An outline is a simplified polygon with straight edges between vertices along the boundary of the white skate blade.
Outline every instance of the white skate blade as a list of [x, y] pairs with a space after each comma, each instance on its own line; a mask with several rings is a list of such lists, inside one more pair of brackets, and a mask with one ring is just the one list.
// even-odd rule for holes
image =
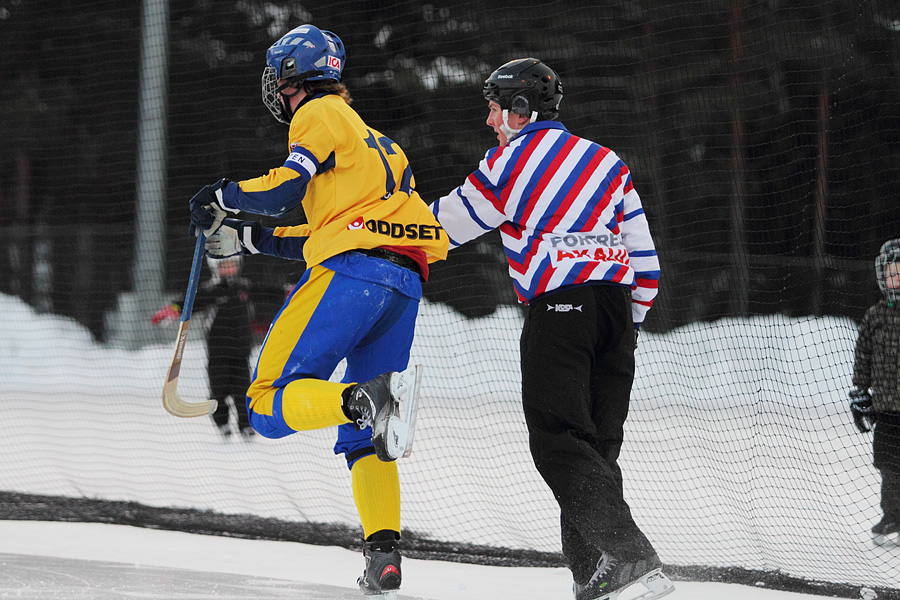
[[890, 534], [873, 534], [873, 541], [877, 546], [894, 547], [900, 547], [900, 533], [892, 533]]
[[387, 440], [389, 453], [395, 458], [405, 458], [409, 456], [412, 450], [416, 418], [417, 404], [423, 369], [422, 365], [417, 365], [402, 372], [392, 375], [390, 387], [391, 393], [398, 401], [398, 414], [392, 415], [389, 419]]
[[[660, 569], [656, 569], [645, 575], [626, 587], [606, 595], [598, 597], [596, 600], [653, 600], [664, 597], [674, 591], [674, 584]], [[635, 584], [640, 583], [643, 587]]]
[[639, 597], [645, 600], [651, 600], [665, 596], [674, 591], [674, 583], [660, 569], [651, 572], [640, 579], [640, 582], [648, 589], [648, 594]]

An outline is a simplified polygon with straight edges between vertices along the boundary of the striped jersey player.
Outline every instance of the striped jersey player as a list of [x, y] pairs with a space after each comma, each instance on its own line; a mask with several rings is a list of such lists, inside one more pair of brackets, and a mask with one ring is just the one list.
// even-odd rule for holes
[[572, 134], [560, 122], [544, 120], [528, 124], [506, 145], [490, 149], [475, 171], [456, 190], [432, 203], [432, 210], [449, 238], [451, 249], [499, 227], [515, 290], [520, 301], [527, 303], [547, 293], [586, 283], [611, 283], [629, 287], [632, 292], [632, 315], [635, 329], [641, 325], [657, 293], [659, 262], [645, 214], [628, 168], [611, 149]]
[[483, 94], [490, 110], [486, 123], [497, 135], [499, 146], [488, 151], [478, 167], [460, 186], [430, 206], [448, 238], [451, 249], [494, 229], [499, 229], [516, 293], [526, 307], [520, 345], [524, 410], [533, 462], [559, 503], [563, 553], [571, 566], [575, 600], [609, 600], [634, 583], [644, 585], [643, 600], [661, 597], [674, 589], [653, 546], [635, 522], [623, 495], [623, 479], [617, 460], [622, 445], [634, 374], [637, 333], [656, 297], [660, 266], [648, 223], [628, 167], [611, 149], [570, 133], [557, 119], [563, 90], [558, 74], [536, 58], [517, 59], [498, 68], [484, 83]]

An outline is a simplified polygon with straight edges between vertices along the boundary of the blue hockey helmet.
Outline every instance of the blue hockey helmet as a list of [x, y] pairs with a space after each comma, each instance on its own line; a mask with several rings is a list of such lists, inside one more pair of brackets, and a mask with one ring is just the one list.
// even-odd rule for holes
[[262, 77], [262, 90], [263, 102], [277, 120], [289, 124], [291, 116], [285, 108], [280, 96], [286, 87], [299, 88], [306, 81], [341, 81], [342, 71], [345, 61], [345, 51], [343, 43], [337, 35], [331, 32], [322, 30], [310, 24], [305, 24], [295, 28], [284, 35], [267, 50], [266, 57], [267, 64]]

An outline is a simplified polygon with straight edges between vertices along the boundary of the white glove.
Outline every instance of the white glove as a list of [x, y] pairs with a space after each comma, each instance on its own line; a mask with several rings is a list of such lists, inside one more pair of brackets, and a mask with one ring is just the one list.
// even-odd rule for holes
[[227, 221], [223, 221], [218, 229], [207, 238], [205, 248], [206, 252], [210, 257], [218, 259], [244, 254], [244, 248], [239, 239], [238, 231], [232, 224], [233, 219], [228, 219]]
[[207, 207], [206, 207], [211, 213], [213, 217], [213, 225], [205, 231], [205, 235], [209, 236], [221, 229], [222, 224], [228, 213], [220, 207], [217, 203], [213, 203]]

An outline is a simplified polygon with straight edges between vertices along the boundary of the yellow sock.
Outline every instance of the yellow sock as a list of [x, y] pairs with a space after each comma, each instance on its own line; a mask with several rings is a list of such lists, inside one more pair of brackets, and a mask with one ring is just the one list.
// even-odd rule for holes
[[313, 430], [343, 424], [350, 422], [343, 412], [341, 394], [350, 384], [337, 383], [313, 379], [304, 379], [290, 382], [284, 389], [282, 395], [282, 413], [286, 424], [295, 431]]
[[400, 491], [398, 470], [395, 462], [383, 462], [374, 455], [369, 455], [358, 460], [353, 466], [352, 471], [353, 493], [365, 537], [381, 530], [392, 530], [400, 533]]

